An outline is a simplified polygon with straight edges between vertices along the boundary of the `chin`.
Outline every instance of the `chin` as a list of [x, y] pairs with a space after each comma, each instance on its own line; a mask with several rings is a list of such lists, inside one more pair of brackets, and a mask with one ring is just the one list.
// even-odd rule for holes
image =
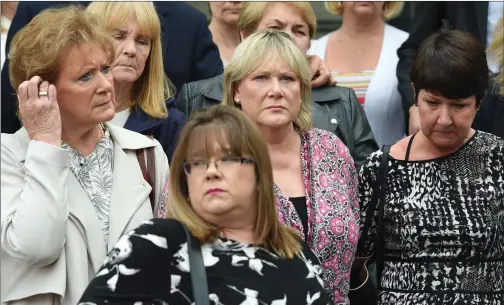
[[138, 79], [137, 74], [132, 72], [133, 71], [113, 71], [112, 75], [113, 73], [114, 82], [119, 83], [133, 83]]
[[108, 122], [112, 120], [115, 116], [115, 107], [112, 107], [101, 113], [97, 116], [97, 121], [100, 122]]

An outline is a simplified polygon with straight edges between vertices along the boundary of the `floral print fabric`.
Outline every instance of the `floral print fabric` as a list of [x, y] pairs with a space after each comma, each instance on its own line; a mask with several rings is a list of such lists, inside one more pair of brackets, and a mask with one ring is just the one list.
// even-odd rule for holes
[[304, 236], [302, 223], [294, 206], [287, 196], [283, 194], [279, 188], [275, 185], [275, 193], [278, 217], [282, 223], [295, 229], [303, 238], [322, 263], [324, 284], [327, 291], [331, 294], [335, 304], [349, 304], [348, 298], [350, 273], [353, 262], [359, 235], [359, 228], [358, 177], [353, 160], [346, 146], [332, 133], [318, 129], [313, 129], [308, 132], [301, 134], [301, 153], [303, 177], [308, 215], [308, 236]]
[[[104, 264], [83, 295], [79, 305], [118, 304], [181, 304], [193, 304], [193, 299], [189, 260], [185, 232], [180, 223], [173, 219], [154, 219], [145, 222], [139, 227], [121, 238], [107, 257]], [[320, 276], [322, 271], [317, 259], [306, 246], [300, 258], [283, 259], [269, 252], [263, 248], [221, 238], [212, 243], [202, 245], [203, 262], [206, 268], [210, 304], [215, 305], [231, 304], [270, 305], [322, 305], [331, 304], [330, 298], [324, 290]]]
[[61, 147], [69, 150], [70, 160], [69, 167], [83, 189], [88, 196], [94, 207], [98, 218], [102, 224], [102, 228], [104, 235], [105, 245], [108, 245], [110, 204], [112, 191], [113, 169], [113, 142], [110, 136], [108, 129], [106, 129], [103, 136], [93, 152], [87, 156], [84, 156], [66, 143], [62, 143]]

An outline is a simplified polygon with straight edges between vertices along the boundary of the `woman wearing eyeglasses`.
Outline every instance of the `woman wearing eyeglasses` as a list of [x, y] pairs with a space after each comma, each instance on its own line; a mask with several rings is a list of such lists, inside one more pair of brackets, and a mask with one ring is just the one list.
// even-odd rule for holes
[[221, 105], [203, 109], [193, 114], [183, 131], [171, 165], [170, 206], [172, 219], [155, 219], [144, 223], [134, 231], [123, 237], [111, 252], [96, 277], [88, 287], [79, 304], [83, 305], [114, 304], [194, 304], [186, 237], [181, 222], [201, 241], [209, 293], [210, 304], [302, 304], [323, 305], [332, 303], [324, 291], [320, 277], [321, 270], [318, 260], [294, 231], [281, 225], [276, 216], [272, 170], [267, 147], [261, 134], [250, 120], [238, 110]]

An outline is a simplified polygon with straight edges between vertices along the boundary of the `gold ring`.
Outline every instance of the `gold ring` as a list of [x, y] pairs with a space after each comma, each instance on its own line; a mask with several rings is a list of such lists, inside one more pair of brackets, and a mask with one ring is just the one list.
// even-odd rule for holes
[[48, 96], [48, 92], [46, 91], [40, 91], [39, 93], [39, 97], [44, 96]]

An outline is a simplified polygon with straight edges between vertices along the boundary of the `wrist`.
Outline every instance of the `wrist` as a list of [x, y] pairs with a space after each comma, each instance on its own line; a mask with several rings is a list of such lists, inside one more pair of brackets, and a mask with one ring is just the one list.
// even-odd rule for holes
[[46, 143], [52, 145], [59, 147], [61, 146], [61, 135], [43, 134], [36, 134], [32, 135], [29, 135], [30, 139], [33, 140]]

